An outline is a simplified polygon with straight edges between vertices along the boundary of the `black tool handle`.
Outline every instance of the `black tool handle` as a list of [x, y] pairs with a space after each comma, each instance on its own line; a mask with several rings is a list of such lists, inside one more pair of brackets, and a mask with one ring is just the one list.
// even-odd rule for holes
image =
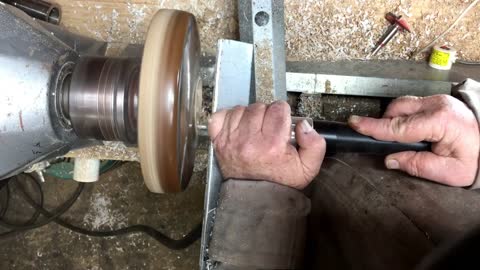
[[327, 154], [344, 153], [362, 153], [376, 155], [385, 155], [398, 152], [409, 151], [431, 151], [431, 143], [427, 142], [407, 143], [402, 143], [387, 141], [380, 141], [368, 136], [363, 135], [355, 131], [346, 124], [344, 123], [328, 121], [314, 121], [314, 129], [325, 138], [327, 145]]
[[8, 4], [12, 5], [28, 14], [33, 17], [50, 23], [58, 25], [61, 19], [61, 11], [60, 7], [56, 4], [41, 0], [1, 0], [0, 2], [4, 2]]

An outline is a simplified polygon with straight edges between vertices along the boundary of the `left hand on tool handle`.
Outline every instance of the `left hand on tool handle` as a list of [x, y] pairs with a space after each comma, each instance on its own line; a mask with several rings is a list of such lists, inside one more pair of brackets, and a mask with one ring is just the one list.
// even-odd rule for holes
[[382, 119], [377, 119], [366, 117], [352, 116], [349, 120], [350, 126], [358, 132], [378, 140], [393, 141], [408, 143], [424, 141], [432, 142], [432, 152], [418, 152], [410, 151], [392, 154], [384, 158], [387, 168], [401, 170], [413, 175], [451, 186], [469, 186], [474, 182], [478, 168], [480, 144], [479, 126], [475, 115], [466, 105], [456, 98], [446, 95], [438, 95], [423, 98], [407, 96], [396, 99], [388, 107]]
[[324, 138], [320, 136], [305, 119], [296, 126], [296, 140], [299, 147], [298, 149], [290, 143], [291, 135], [291, 110], [288, 104], [282, 101], [277, 101], [268, 106], [261, 103], [256, 103], [247, 107], [237, 106], [232, 109], [215, 112], [209, 122], [209, 135], [212, 141], [221, 172], [225, 179], [246, 179], [271, 181], [298, 189], [302, 189], [308, 185], [319, 172], [325, 154], [326, 144]]

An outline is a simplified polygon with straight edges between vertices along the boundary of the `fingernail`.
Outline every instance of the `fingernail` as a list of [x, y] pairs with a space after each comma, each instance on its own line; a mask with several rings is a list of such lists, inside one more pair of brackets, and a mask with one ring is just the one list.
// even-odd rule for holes
[[301, 121], [300, 126], [302, 132], [306, 133], [310, 133], [313, 129], [313, 128], [308, 121], [304, 119], [304, 120]]
[[281, 104], [285, 101], [279, 100], [277, 100], [271, 103], [272, 105], [277, 104]]
[[389, 169], [398, 169], [400, 168], [399, 163], [397, 160], [394, 159], [390, 159], [386, 161], [386, 167]]
[[361, 118], [362, 117], [355, 115], [351, 115], [353, 116], [350, 116], [348, 121], [352, 124], [358, 124], [360, 122]]
[[211, 123], [212, 122], [212, 118], [210, 118], [212, 117], [208, 118], [208, 123]]

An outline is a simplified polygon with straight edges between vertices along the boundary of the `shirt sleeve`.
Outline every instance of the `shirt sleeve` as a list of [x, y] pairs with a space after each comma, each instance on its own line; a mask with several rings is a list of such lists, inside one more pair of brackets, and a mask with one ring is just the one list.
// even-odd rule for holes
[[215, 214], [215, 221], [209, 247], [209, 259], [223, 266], [217, 269], [302, 269], [302, 265], [305, 245], [307, 217], [311, 208], [310, 200], [299, 190], [266, 181], [246, 180], [236, 180], [227, 180], [222, 185]]
[[[454, 87], [452, 94], [461, 98], [474, 113], [480, 126], [480, 83], [475, 81], [471, 79], [467, 79], [467, 80], [460, 84]], [[480, 188], [480, 174], [477, 170], [477, 175], [475, 180], [473, 184], [468, 188], [472, 189], [476, 189]], [[480, 166], [478, 170], [480, 170]]]

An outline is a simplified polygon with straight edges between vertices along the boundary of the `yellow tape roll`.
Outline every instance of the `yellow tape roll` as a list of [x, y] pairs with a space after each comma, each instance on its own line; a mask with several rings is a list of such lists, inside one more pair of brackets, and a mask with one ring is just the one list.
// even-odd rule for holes
[[441, 46], [435, 46], [432, 51], [431, 56], [430, 54], [429, 66], [436, 69], [445, 70], [450, 70], [452, 66], [456, 59], [456, 50], [452, 48], [445, 46], [439, 47]]

